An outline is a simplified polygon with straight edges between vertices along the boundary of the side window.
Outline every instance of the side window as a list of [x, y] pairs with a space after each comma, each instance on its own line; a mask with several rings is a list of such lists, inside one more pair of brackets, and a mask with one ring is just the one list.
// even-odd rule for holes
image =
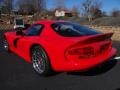
[[43, 28], [43, 25], [37, 24], [35, 25], [34, 25], [27, 30], [26, 32], [26, 36], [36, 36], [40, 34]]

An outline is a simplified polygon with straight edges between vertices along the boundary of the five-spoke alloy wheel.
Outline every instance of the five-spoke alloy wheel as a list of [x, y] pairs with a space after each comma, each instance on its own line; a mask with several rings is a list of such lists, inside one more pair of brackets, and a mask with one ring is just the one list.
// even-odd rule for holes
[[32, 58], [32, 61], [33, 67], [35, 70], [37, 72], [41, 75], [46, 76], [50, 70], [50, 65], [47, 54], [46, 53], [40, 46], [35, 46], [32, 50], [32, 56], [31, 54]]

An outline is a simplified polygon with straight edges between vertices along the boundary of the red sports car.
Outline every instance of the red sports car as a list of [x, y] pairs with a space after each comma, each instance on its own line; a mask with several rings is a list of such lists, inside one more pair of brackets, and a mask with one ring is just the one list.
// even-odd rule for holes
[[67, 21], [56, 21], [42, 20], [37, 22], [30, 26], [27, 30], [23, 30], [19, 29], [15, 32], [6, 32], [4, 35], [4, 46], [5, 50], [14, 52], [23, 58], [28, 62], [33, 64], [33, 68], [41, 75], [47, 75], [51, 69], [58, 72], [83, 71], [84, 71], [94, 67], [99, 64], [101, 64], [106, 61], [112, 58], [116, 55], [116, 49], [112, 47], [112, 44], [111, 37], [114, 33], [106, 33], [104, 34], [100, 32], [96, 31], [80, 25], [78, 24]]

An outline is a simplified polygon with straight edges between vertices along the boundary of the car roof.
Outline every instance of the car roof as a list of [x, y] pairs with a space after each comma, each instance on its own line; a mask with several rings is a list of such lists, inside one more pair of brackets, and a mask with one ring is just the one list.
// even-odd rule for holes
[[50, 23], [54, 23], [56, 21], [52, 20], [40, 20], [34, 23], [36, 24], [43, 23], [41, 24]]

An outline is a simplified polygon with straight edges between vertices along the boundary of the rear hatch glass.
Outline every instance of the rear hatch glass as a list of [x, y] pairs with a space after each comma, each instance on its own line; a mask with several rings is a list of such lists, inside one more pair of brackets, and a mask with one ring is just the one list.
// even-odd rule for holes
[[68, 37], [66, 36], [71, 37], [75, 37], [80, 36], [91, 35], [100, 34], [102, 33], [97, 31], [84, 26], [79, 25], [79, 24], [68, 22], [58, 22], [53, 24], [52, 23], [52, 27], [55, 31], [56, 32], [60, 35], [64, 36]]

